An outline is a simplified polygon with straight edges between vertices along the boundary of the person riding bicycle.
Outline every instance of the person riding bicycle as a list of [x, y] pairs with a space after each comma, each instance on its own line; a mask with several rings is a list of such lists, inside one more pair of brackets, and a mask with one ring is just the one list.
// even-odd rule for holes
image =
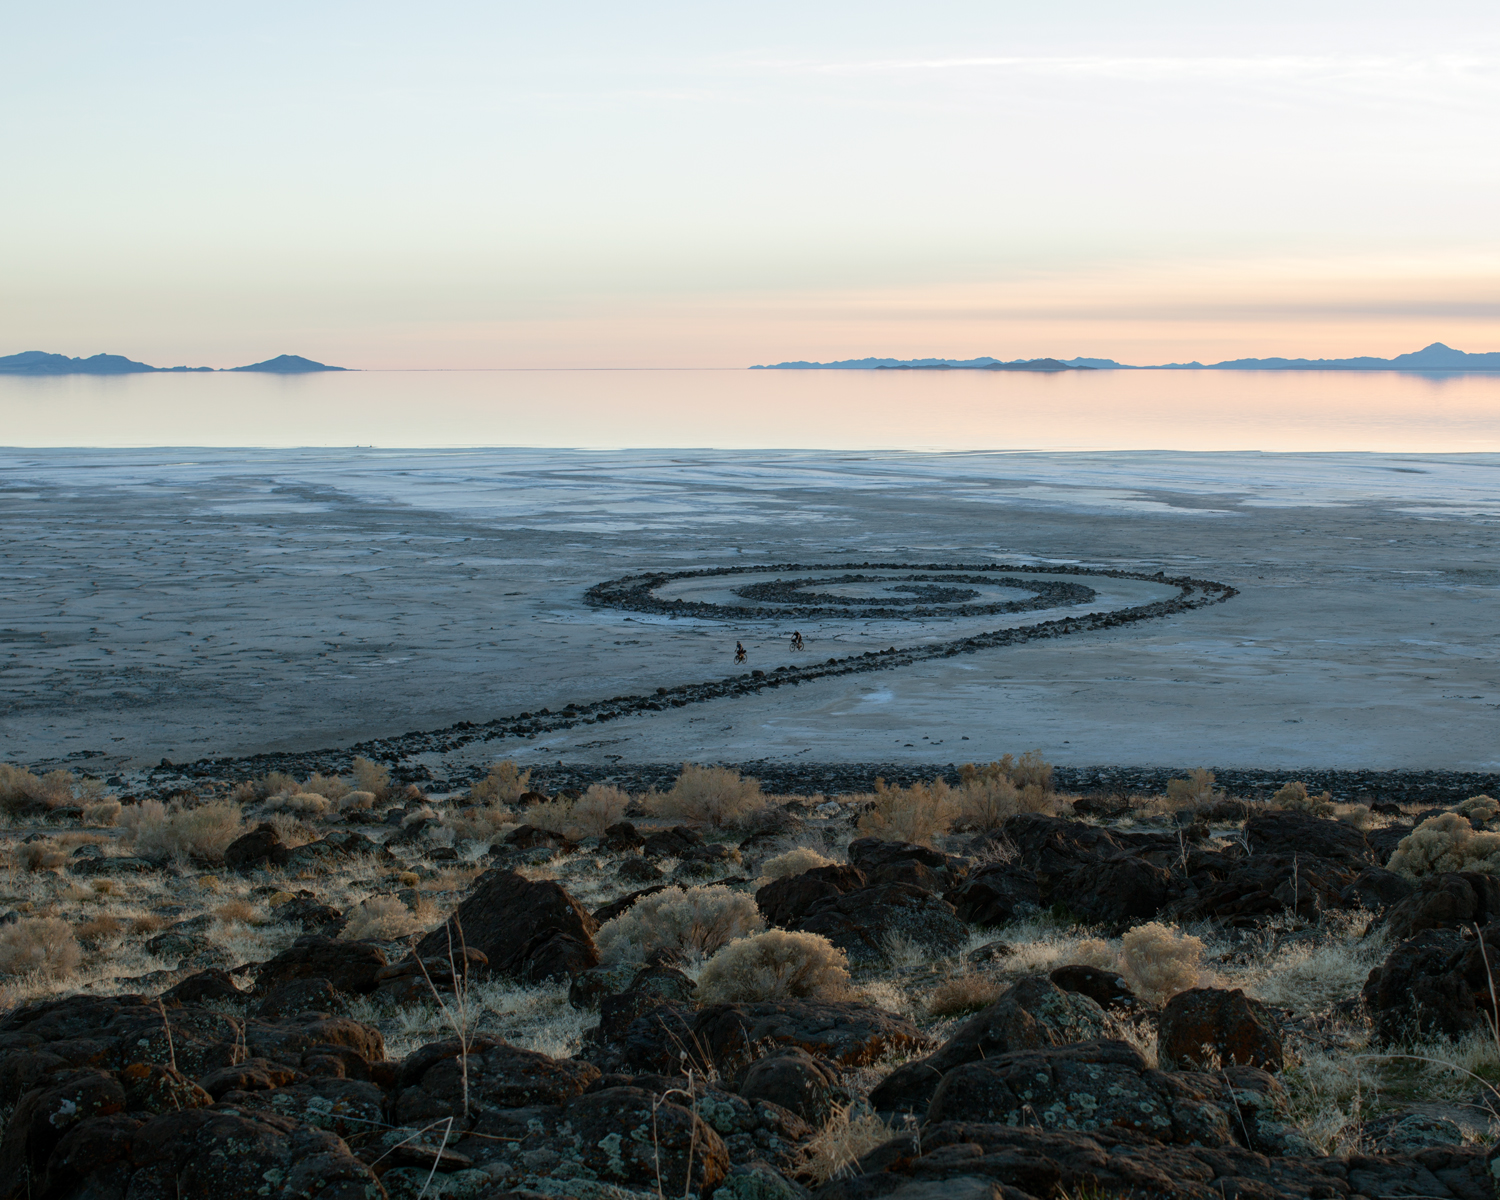
[[742, 642], [737, 641], [736, 646], [735, 658], [734, 659], [735, 663], [742, 663], [746, 661], [746, 651]]
[[791, 637], [791, 649], [794, 651], [801, 651], [804, 647], [803, 638], [799, 631], [794, 631]]

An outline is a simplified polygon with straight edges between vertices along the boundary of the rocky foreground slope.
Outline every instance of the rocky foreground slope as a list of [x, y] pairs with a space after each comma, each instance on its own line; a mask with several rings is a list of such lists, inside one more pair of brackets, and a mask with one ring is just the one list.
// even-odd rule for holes
[[[277, 1197], [469, 1197], [960, 1198], [1493, 1197], [1497, 1148], [1483, 1100], [1500, 1067], [1485, 1031], [1495, 1012], [1490, 969], [1500, 951], [1500, 882], [1477, 862], [1495, 805], [1457, 813], [1386, 812], [1356, 823], [1218, 799], [1149, 812], [1124, 802], [1079, 802], [1073, 817], [1021, 811], [986, 832], [914, 842], [858, 835], [862, 804], [789, 800], [728, 831], [636, 815], [583, 839], [525, 822], [524, 808], [486, 843], [441, 832], [477, 829], [464, 801], [416, 797], [309, 816], [299, 839], [287, 822], [264, 822], [235, 836], [210, 876], [186, 855], [152, 857], [100, 837], [73, 843], [44, 819], [13, 848], [32, 896], [2, 920], [29, 929], [49, 911], [83, 928], [69, 904], [172, 911], [173, 923], [80, 937], [93, 948], [74, 992], [30, 978], [30, 998], [0, 1018], [3, 1200]], [[1419, 822], [1448, 839], [1416, 870], [1411, 837]], [[631, 910], [655, 897], [656, 927], [629, 926]], [[113, 954], [124, 969], [153, 968], [117, 982], [98, 963]], [[717, 957], [751, 943], [771, 948], [760, 959]], [[1447, 1057], [1468, 1075], [1395, 1056]], [[550, 1032], [518, 1015], [546, 1009]]]

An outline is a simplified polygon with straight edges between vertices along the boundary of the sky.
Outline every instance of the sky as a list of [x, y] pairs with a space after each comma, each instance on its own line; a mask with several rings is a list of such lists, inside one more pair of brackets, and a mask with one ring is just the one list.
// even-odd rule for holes
[[1500, 5], [1476, 2], [1048, 3], [555, 3], [76, 3], [7, 6], [0, 72], [0, 352], [123, 353], [159, 365], [233, 365], [287, 352], [363, 368], [694, 367], [867, 356], [1106, 356], [1136, 363], [1265, 355], [1391, 355], [1439, 340], [1468, 351], [1500, 350]]

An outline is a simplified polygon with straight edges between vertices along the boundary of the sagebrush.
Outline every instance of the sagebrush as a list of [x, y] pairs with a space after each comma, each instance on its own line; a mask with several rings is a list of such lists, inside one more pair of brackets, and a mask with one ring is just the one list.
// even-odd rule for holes
[[1150, 922], [1127, 931], [1121, 938], [1120, 970], [1138, 996], [1152, 1004], [1160, 1004], [1181, 992], [1199, 985], [1203, 974], [1201, 965], [1204, 945], [1201, 939], [1159, 922]]
[[225, 848], [245, 831], [240, 807], [227, 801], [214, 801], [193, 807], [174, 802], [170, 807], [157, 800], [147, 800], [122, 809], [120, 823], [127, 830], [126, 837], [139, 855], [172, 857], [180, 859], [194, 858], [213, 863], [222, 862]]
[[926, 784], [918, 782], [906, 787], [888, 788], [883, 779], [876, 779], [874, 795], [865, 798], [872, 806], [858, 821], [858, 829], [864, 835], [881, 839], [931, 846], [935, 838], [947, 832], [952, 824], [955, 812], [950, 787], [940, 778]]
[[1500, 875], [1500, 833], [1473, 830], [1468, 818], [1455, 812], [1442, 814], [1426, 819], [1399, 843], [1387, 865], [1388, 869], [1411, 879], [1449, 872], [1473, 871]]
[[82, 954], [71, 927], [63, 920], [53, 917], [22, 918], [11, 925], [0, 927], [0, 975], [33, 975], [43, 978], [60, 978], [71, 974], [78, 968]]
[[762, 865], [759, 873], [763, 878], [776, 879], [800, 875], [810, 870], [833, 865], [831, 860], [811, 848], [799, 846], [768, 859]]
[[685, 763], [670, 792], [648, 796], [646, 803], [653, 814], [678, 820], [704, 823], [717, 828], [742, 820], [763, 807], [766, 802], [758, 780], [725, 768], [700, 766]]
[[709, 958], [698, 978], [698, 994], [703, 1003], [757, 1002], [797, 998], [835, 999], [845, 994], [849, 980], [846, 954], [819, 934], [772, 929], [727, 943]]
[[732, 940], [763, 930], [765, 923], [751, 896], [722, 885], [707, 885], [683, 889], [672, 888], [641, 898], [629, 910], [602, 925], [594, 938], [602, 959], [607, 964], [639, 962], [656, 949], [676, 950], [694, 958], [708, 957]]

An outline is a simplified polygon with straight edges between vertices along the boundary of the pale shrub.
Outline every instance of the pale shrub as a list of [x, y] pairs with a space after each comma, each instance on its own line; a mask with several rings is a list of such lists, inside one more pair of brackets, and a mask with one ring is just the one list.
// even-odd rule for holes
[[299, 788], [300, 793], [313, 794], [323, 798], [330, 802], [336, 802], [353, 790], [348, 783], [337, 777], [324, 776], [320, 773], [314, 773]]
[[486, 778], [475, 784], [469, 792], [469, 798], [476, 802], [487, 804], [512, 804], [529, 790], [531, 770], [521, 771], [512, 760], [503, 760], [493, 764]]
[[337, 806], [340, 812], [372, 809], [376, 800], [376, 796], [372, 791], [359, 790], [349, 792], [340, 799]]
[[257, 785], [261, 797], [292, 793], [298, 790], [299, 786], [297, 780], [290, 774], [273, 770], [260, 780]]
[[[1000, 828], [1009, 818], [1023, 812], [1057, 815], [1071, 810], [1066, 802], [1050, 791], [1051, 766], [1038, 761], [1023, 768], [1008, 757], [983, 767], [967, 764], [960, 768], [960, 786], [949, 794], [955, 825], [964, 829], [986, 831]], [[1018, 778], [1028, 782], [1017, 783]]]
[[0, 763], [0, 807], [12, 812], [32, 804], [53, 808], [69, 805], [81, 798], [96, 798], [102, 791], [102, 786], [95, 780], [79, 780], [71, 771], [55, 770], [40, 777], [21, 767]]
[[1321, 817], [1333, 815], [1334, 809], [1330, 794], [1326, 791], [1318, 796], [1309, 795], [1306, 784], [1300, 781], [1294, 781], [1286, 784], [1273, 795], [1270, 804], [1274, 808], [1286, 811], [1298, 811]]
[[274, 829], [281, 843], [289, 847], [297, 847], [319, 839], [317, 831], [303, 822], [301, 818], [292, 813], [277, 812], [271, 815], [266, 822]]
[[846, 955], [821, 935], [773, 929], [727, 943], [709, 958], [698, 978], [698, 996], [705, 1004], [770, 1001], [797, 998], [837, 998], [845, 993], [849, 980]]
[[298, 816], [321, 816], [328, 812], [332, 807], [329, 799], [321, 794], [308, 793], [284, 794], [273, 797], [266, 801], [266, 808], [271, 811], [288, 813]]
[[628, 793], [611, 786], [597, 783], [592, 785], [576, 800], [559, 797], [533, 806], [525, 811], [524, 817], [527, 823], [574, 840], [587, 836], [602, 837], [607, 827], [621, 820], [630, 801]]
[[1181, 992], [1198, 985], [1202, 973], [1201, 962], [1204, 946], [1201, 939], [1185, 934], [1179, 929], [1155, 921], [1126, 931], [1121, 940], [1120, 969], [1137, 995], [1149, 1003], [1160, 1004]]
[[345, 940], [394, 940], [410, 935], [422, 928], [421, 923], [400, 899], [393, 896], [383, 895], [370, 897], [349, 911], [346, 924], [339, 936]]
[[1471, 818], [1478, 817], [1482, 822], [1491, 820], [1500, 814], [1500, 803], [1487, 795], [1482, 794], [1470, 798], [1458, 805], [1455, 811], [1461, 815]]
[[644, 802], [654, 815], [681, 820], [706, 823], [716, 828], [733, 823], [762, 808], [766, 802], [757, 779], [742, 776], [733, 770], [685, 763], [670, 792], [648, 796]]
[[32, 975], [44, 978], [56, 978], [72, 974], [81, 962], [81, 951], [72, 930], [66, 922], [57, 918], [44, 917], [40, 918], [25, 918], [12, 925], [0, 927], [0, 975]]
[[99, 826], [111, 826], [115, 824], [122, 810], [121, 802], [114, 800], [106, 800], [86, 806], [83, 811], [83, 822], [88, 825]]
[[1389, 869], [1411, 879], [1448, 872], [1473, 871], [1500, 874], [1500, 833], [1474, 831], [1467, 818], [1456, 813], [1444, 813], [1427, 819], [1399, 843], [1387, 865]]
[[68, 854], [54, 843], [49, 841], [39, 841], [22, 844], [17, 851], [17, 858], [27, 872], [36, 872], [62, 869], [68, 861]]
[[790, 850], [767, 860], [760, 869], [760, 875], [768, 880], [795, 876], [814, 869], [834, 865], [832, 861], [809, 847], [795, 847]]
[[1216, 793], [1214, 787], [1216, 780], [1213, 773], [1203, 768], [1196, 768], [1189, 771], [1186, 778], [1169, 779], [1165, 796], [1170, 806], [1177, 808], [1196, 807], [1222, 797], [1222, 793]]
[[175, 803], [169, 808], [159, 801], [147, 800], [122, 810], [121, 823], [127, 831], [125, 840], [132, 843], [137, 853], [147, 856], [169, 856], [181, 859], [191, 857], [219, 863], [227, 846], [244, 832], [243, 819], [239, 806], [227, 801], [217, 801], [190, 808]]
[[376, 799], [382, 798], [388, 793], [390, 785], [390, 772], [387, 767], [377, 764], [361, 756], [353, 759], [352, 772], [357, 790], [370, 794]]
[[594, 939], [605, 964], [639, 962], [656, 949], [676, 949], [698, 958], [709, 956], [732, 940], [764, 930], [764, 921], [751, 896], [734, 891], [723, 885], [707, 885], [684, 889], [670, 888], [639, 899], [629, 910], [602, 925]]
[[954, 814], [949, 788], [943, 780], [937, 778], [929, 784], [916, 783], [908, 787], [888, 788], [882, 779], [877, 779], [872, 808], [858, 821], [858, 829], [864, 835], [880, 839], [931, 846], [935, 837], [947, 832], [951, 826]]

